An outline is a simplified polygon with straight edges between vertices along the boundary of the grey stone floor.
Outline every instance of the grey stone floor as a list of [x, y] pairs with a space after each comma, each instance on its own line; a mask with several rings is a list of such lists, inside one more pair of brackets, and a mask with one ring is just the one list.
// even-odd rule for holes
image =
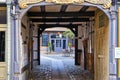
[[93, 80], [92, 77], [92, 76], [89, 72], [84, 70], [79, 66], [75, 66], [74, 64], [74, 60], [73, 56], [67, 57], [62, 54], [53, 54], [47, 55], [43, 54], [42, 56], [41, 54], [41, 65], [39, 66], [35, 66], [33, 70], [31, 75], [32, 79], [33, 80]]

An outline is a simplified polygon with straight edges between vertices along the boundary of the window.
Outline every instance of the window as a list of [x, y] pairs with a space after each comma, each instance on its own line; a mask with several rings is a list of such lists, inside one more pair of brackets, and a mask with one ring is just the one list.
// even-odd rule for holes
[[48, 46], [48, 40], [49, 42], [48, 38], [49, 40], [49, 35], [44, 33], [42, 35], [42, 46]]
[[99, 16], [99, 28], [103, 27], [105, 24], [105, 15], [103, 14]]
[[4, 62], [5, 60], [5, 31], [0, 31], [0, 62]]
[[56, 40], [56, 47], [61, 47], [61, 40]]
[[0, 24], [6, 24], [7, 22], [6, 18], [7, 14], [6, 15], [6, 10], [0, 10]]

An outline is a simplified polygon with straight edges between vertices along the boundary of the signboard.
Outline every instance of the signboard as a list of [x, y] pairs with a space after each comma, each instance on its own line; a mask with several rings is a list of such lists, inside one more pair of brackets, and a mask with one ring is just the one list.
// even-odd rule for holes
[[120, 58], [120, 47], [116, 47], [115, 50], [115, 58]]

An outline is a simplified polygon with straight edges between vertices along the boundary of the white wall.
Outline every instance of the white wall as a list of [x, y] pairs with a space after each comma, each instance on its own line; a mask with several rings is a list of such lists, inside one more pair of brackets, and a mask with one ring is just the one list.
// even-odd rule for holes
[[[21, 21], [22, 25], [23, 23], [26, 28], [22, 27], [22, 26], [21, 24], [21, 29], [22, 43], [22, 54], [21, 61], [21, 65], [20, 66], [22, 71], [22, 68], [28, 64], [28, 46], [29, 32], [29, 28], [28, 19], [26, 15], [24, 16], [23, 17]], [[21, 74], [21, 80], [26, 80], [27, 76], [26, 75], [26, 71], [22, 73]], [[25, 44], [25, 42], [26, 42], [26, 43]]]

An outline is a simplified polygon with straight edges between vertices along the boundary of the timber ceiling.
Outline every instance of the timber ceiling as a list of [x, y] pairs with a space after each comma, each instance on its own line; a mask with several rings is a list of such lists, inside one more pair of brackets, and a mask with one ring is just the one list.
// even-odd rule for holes
[[83, 6], [73, 5], [69, 5], [63, 4], [65, 5], [55, 5], [47, 6], [49, 5], [45, 6], [37, 6], [33, 7], [29, 10], [27, 14], [30, 20], [31, 21], [36, 24], [39, 24], [41, 26], [54, 26], [58, 27], [65, 26], [70, 26], [70, 25], [74, 26], [79, 25], [83, 22], [87, 22], [90, 21], [91, 16], [92, 17], [94, 17], [95, 13], [95, 11], [98, 9], [95, 7]]

